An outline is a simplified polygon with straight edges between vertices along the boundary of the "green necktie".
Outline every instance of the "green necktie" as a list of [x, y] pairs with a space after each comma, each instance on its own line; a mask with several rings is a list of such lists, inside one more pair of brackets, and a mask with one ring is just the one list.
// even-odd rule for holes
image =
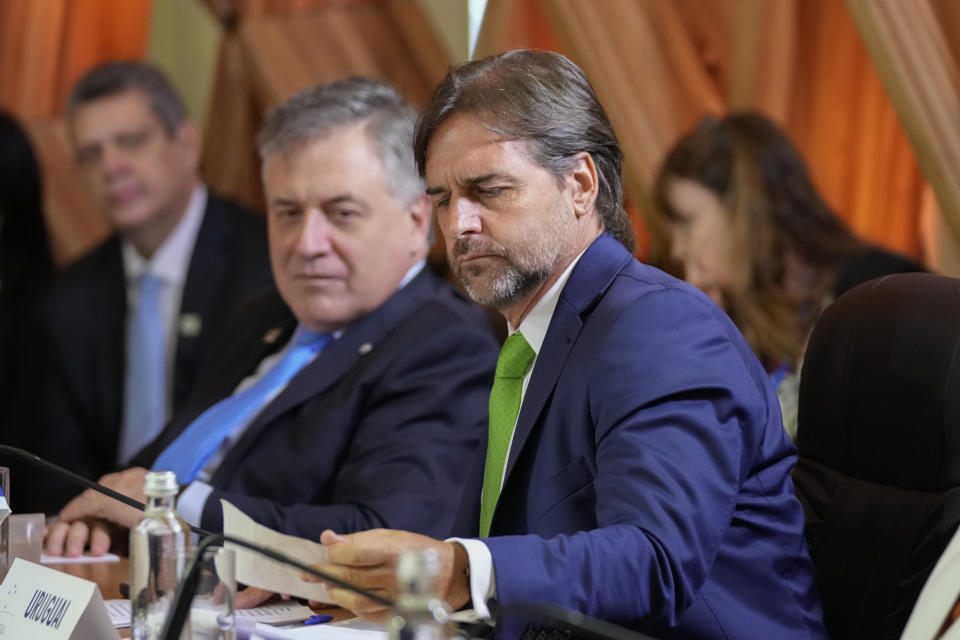
[[506, 457], [510, 445], [521, 402], [523, 378], [528, 368], [536, 355], [521, 333], [517, 332], [507, 338], [501, 350], [498, 360], [489, 402], [489, 421], [488, 442], [485, 465], [479, 531], [480, 537], [488, 537], [494, 508], [498, 500]]

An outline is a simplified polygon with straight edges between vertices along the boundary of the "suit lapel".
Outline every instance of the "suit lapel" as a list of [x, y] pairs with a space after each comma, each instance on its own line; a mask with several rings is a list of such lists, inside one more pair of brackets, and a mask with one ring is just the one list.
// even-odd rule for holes
[[204, 323], [218, 301], [218, 294], [222, 289], [224, 280], [228, 275], [227, 249], [230, 242], [230, 225], [226, 224], [225, 213], [214, 196], [208, 193], [204, 214], [190, 259], [175, 327], [176, 345], [175, 358], [177, 375], [174, 380], [180, 379], [181, 369], [195, 365], [199, 350], [204, 341], [199, 339], [205, 332]]
[[316, 359], [295, 375], [284, 390], [256, 417], [229, 453], [218, 471], [235, 467], [234, 461], [241, 459], [263, 430], [281, 415], [311, 398], [319, 396], [344, 377], [363, 358], [375, 353], [378, 343], [388, 336], [398, 324], [436, 290], [437, 283], [435, 278], [426, 266], [423, 271], [376, 310], [349, 326], [341, 337], [327, 345]]
[[223, 215], [214, 196], [208, 193], [204, 214], [190, 259], [181, 302], [181, 312], [194, 313], [202, 317], [214, 302], [213, 295], [219, 288], [221, 280], [225, 277], [225, 262], [223, 258], [223, 251], [229, 239], [223, 236], [230, 228], [224, 224]]
[[161, 444], [157, 447], [157, 454], [172, 443], [196, 418], [216, 403], [230, 396], [242, 380], [255, 372], [260, 362], [283, 347], [291, 337], [297, 325], [296, 320], [277, 292], [274, 299], [265, 299], [260, 304], [258, 310], [263, 310], [263, 315], [255, 324], [236, 339], [236, 348], [231, 351], [229, 358], [218, 359], [214, 366], [206, 366], [202, 372], [204, 378], [202, 382], [202, 398], [191, 399], [186, 411], [175, 420], [179, 428], [168, 428], [163, 432]]
[[[92, 309], [110, 310], [96, 317], [95, 322], [101, 324], [100, 328], [90, 331], [90, 336], [100, 336], [100, 345], [94, 356], [106, 364], [106, 374], [100, 380], [99, 397], [115, 399], [113, 403], [107, 406], [112, 415], [103, 416], [103, 425], [106, 431], [103, 443], [112, 449], [111, 462], [116, 459], [116, 450], [119, 445], [123, 408], [123, 394], [125, 369], [127, 297], [127, 287], [120, 242], [117, 236], [110, 238], [105, 257], [105, 277], [90, 284], [96, 288], [96, 293], [83, 302]], [[91, 367], [92, 372], [100, 367]]]
[[282, 392], [258, 415], [248, 431], [253, 438], [266, 425], [280, 415], [311, 397], [322, 394], [348, 372], [367, 351], [359, 348], [368, 343], [372, 346], [382, 338], [382, 334], [374, 328], [361, 329], [345, 333], [341, 338], [332, 342], [309, 364], [297, 373]]
[[509, 452], [505, 478], [508, 478], [532, 429], [553, 391], [568, 356], [582, 327], [582, 323], [576, 311], [564, 305], [562, 296], [553, 315], [541, 350], [537, 358], [525, 396], [522, 403]]
[[611, 284], [614, 278], [633, 257], [615, 240], [604, 233], [589, 247], [575, 267], [562, 291], [534, 367], [519, 414], [506, 466], [504, 488], [507, 483], [527, 440], [552, 394], [570, 353], [583, 326], [583, 317]]

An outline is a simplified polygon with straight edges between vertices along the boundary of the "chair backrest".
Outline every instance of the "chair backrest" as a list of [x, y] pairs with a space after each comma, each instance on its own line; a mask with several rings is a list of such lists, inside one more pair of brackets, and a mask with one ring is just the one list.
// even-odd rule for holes
[[793, 476], [807, 519], [806, 534], [818, 576], [827, 630], [836, 638], [898, 638], [925, 580], [960, 522], [960, 280], [929, 274], [896, 274], [864, 283], [839, 298], [822, 314], [811, 336], [801, 374], [797, 439], [800, 459]]

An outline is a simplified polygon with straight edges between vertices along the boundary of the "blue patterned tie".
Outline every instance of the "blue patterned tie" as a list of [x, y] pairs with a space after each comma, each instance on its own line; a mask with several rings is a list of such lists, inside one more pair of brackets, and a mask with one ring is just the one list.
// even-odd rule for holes
[[124, 464], [136, 453], [159, 434], [164, 425], [165, 409], [165, 331], [160, 305], [160, 298], [164, 283], [162, 279], [149, 273], [144, 273], [137, 278], [138, 300], [134, 313], [128, 315], [126, 331], [126, 352], [122, 423], [117, 462]]
[[330, 334], [319, 334], [301, 328], [285, 356], [258, 381], [250, 387], [215, 404], [194, 420], [158, 457], [153, 466], [154, 470], [174, 471], [181, 485], [192, 482], [223, 442], [237, 426], [250, 422], [266, 403], [321, 351], [332, 338]]

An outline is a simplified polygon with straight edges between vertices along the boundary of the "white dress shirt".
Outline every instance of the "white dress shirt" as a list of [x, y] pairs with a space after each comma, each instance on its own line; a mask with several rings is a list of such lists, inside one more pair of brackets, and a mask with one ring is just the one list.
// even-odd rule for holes
[[[145, 259], [129, 240], [121, 239], [121, 247], [124, 271], [127, 288], [127, 315], [135, 313], [139, 295], [137, 280], [143, 273], [149, 273], [162, 280], [163, 286], [160, 296], [160, 307], [163, 321], [165, 353], [164, 391], [165, 399], [164, 424], [171, 418], [173, 399], [173, 374], [181, 300], [186, 277], [198, 233], [202, 222], [207, 201], [207, 189], [201, 184], [195, 188], [184, 214], [173, 230], [149, 260]], [[125, 389], [130, 387], [125, 381]]]
[[[197, 479], [190, 483], [177, 500], [177, 513], [187, 522], [195, 526], [199, 526], [206, 502], [213, 490], [209, 482], [230, 449], [241, 437], [260, 412], [256, 410], [247, 421], [239, 423], [221, 444], [217, 451], [198, 474]], [[284, 348], [262, 360], [253, 374], [243, 379], [235, 389], [233, 394], [239, 393], [255, 384], [283, 358], [295, 342], [297, 335], [302, 329], [299, 324]], [[420, 260], [406, 272], [398, 289], [410, 282], [425, 266], [425, 260]], [[261, 405], [261, 409], [267, 407], [287, 386], [288, 382], [275, 390]], [[339, 339], [344, 333], [345, 329], [333, 333], [333, 340]]]
[[[953, 537], [935, 566], [919, 595], [900, 640], [934, 640], [960, 595], [960, 530]], [[940, 637], [943, 640], [960, 640], [960, 619], [949, 626]]]
[[[570, 264], [550, 289], [535, 305], [517, 327], [509, 326], [509, 334], [520, 331], [536, 355], [523, 378], [521, 394], [520, 410], [542, 346], [562, 290], [583, 253], [582, 251]], [[481, 540], [475, 539], [450, 538], [448, 541], [460, 543], [467, 551], [469, 566], [471, 599], [477, 616], [481, 618], [490, 618], [490, 613], [486, 601], [496, 596], [496, 585], [492, 557], [488, 548]], [[512, 447], [512, 438], [506, 454], [507, 461]], [[504, 465], [501, 487], [505, 478], [507, 464]]]

